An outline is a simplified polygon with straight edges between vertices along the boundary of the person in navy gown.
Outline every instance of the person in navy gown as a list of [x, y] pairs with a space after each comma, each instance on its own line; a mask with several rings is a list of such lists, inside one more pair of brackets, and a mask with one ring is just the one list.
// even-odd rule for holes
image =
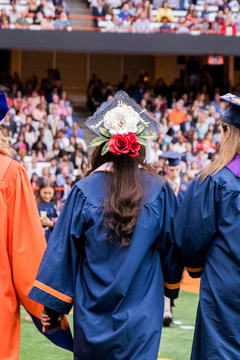
[[200, 296], [195, 329], [191, 360], [218, 360], [222, 359], [235, 360], [240, 360], [240, 258], [239, 243], [240, 219], [240, 98], [228, 93], [221, 98], [232, 103], [222, 116], [221, 129], [221, 137], [222, 145], [219, 158], [213, 162], [194, 179], [175, 217], [174, 224], [175, 241], [181, 253], [184, 264], [192, 277], [201, 277]]
[[[92, 158], [91, 168], [86, 177], [75, 184], [67, 199], [50, 239], [33, 288], [30, 293], [30, 297], [61, 314], [67, 314], [74, 303], [74, 360], [102, 359], [107, 360], [134, 360], [157, 359], [163, 319], [164, 295], [175, 299], [178, 295], [183, 267], [173, 239], [173, 221], [178, 205], [170, 185], [153, 170], [144, 159], [146, 140], [154, 136], [152, 132], [157, 129], [157, 123], [146, 113], [142, 112], [141, 107], [120, 90], [105, 109], [96, 113], [85, 124], [99, 136], [91, 143], [96, 145]], [[51, 319], [42, 313], [43, 332]]]
[[179, 206], [180, 205], [183, 199], [190, 184], [190, 183], [184, 181], [180, 175], [180, 158], [184, 156], [186, 154], [183, 154], [171, 151], [169, 151], [162, 154], [161, 157], [163, 157], [168, 160], [166, 161], [168, 162], [167, 167], [167, 172], [166, 177], [173, 190], [175, 195], [176, 195]]
[[[170, 185], [173, 190], [176, 197], [179, 205], [180, 205], [183, 199], [190, 184], [182, 179], [180, 176], [180, 158], [186, 154], [183, 154], [171, 151], [163, 153], [160, 157], [167, 159], [165, 164], [166, 168], [166, 178]], [[165, 296], [164, 301], [164, 312], [163, 323], [164, 327], [168, 327], [172, 324], [173, 320], [173, 315], [174, 301]]]

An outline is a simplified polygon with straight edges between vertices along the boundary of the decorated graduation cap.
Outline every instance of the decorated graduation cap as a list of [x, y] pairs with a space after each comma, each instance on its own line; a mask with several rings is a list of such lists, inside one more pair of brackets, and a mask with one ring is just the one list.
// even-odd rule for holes
[[165, 158], [168, 162], [168, 166], [173, 166], [171, 167], [178, 166], [180, 163], [180, 157], [181, 159], [184, 155], [185, 157], [185, 153], [180, 153], [171, 151], [167, 151], [169, 152], [166, 152], [159, 156], [162, 158]]
[[232, 103], [231, 104], [228, 108], [223, 114], [221, 120], [222, 118], [222, 121], [234, 126], [240, 129], [240, 97], [237, 97], [237, 96], [230, 93], [229, 93], [220, 97], [220, 99], [221, 99], [230, 103]]
[[0, 93], [0, 121], [4, 118], [9, 110], [7, 103], [7, 102], [5, 94]]
[[124, 154], [133, 157], [137, 156], [141, 145], [147, 146], [147, 141], [156, 137], [155, 132], [158, 128], [159, 124], [143, 109], [134, 100], [130, 98], [126, 92], [122, 91], [118, 91], [113, 98], [108, 101], [108, 105], [103, 109], [97, 110], [85, 123], [87, 127], [99, 136], [91, 142], [90, 146], [99, 146], [105, 143], [102, 149], [101, 155], [105, 155], [109, 151], [118, 156]]

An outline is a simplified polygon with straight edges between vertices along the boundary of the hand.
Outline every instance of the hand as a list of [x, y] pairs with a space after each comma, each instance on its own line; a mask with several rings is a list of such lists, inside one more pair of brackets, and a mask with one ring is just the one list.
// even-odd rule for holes
[[48, 315], [44, 313], [44, 310], [41, 314], [40, 319], [43, 326], [42, 329], [43, 334], [46, 330], [46, 326], [50, 326], [50, 322], [49, 321], [51, 320]]
[[54, 225], [53, 226], [53, 221], [52, 221], [47, 217], [43, 217], [45, 218], [41, 218], [41, 222], [43, 226], [47, 226], [52, 228]]
[[[50, 326], [51, 325], [50, 322], [51, 318], [43, 311], [40, 316], [40, 319], [43, 326], [42, 329], [43, 334], [46, 330], [46, 326]], [[59, 321], [61, 321], [62, 320], [64, 315], [62, 314], [63, 315], [59, 315], [58, 320]]]

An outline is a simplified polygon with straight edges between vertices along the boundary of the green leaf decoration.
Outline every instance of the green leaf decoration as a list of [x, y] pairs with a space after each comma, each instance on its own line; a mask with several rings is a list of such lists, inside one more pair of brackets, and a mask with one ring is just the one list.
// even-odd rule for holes
[[89, 146], [92, 147], [98, 146], [107, 141], [107, 139], [100, 137], [96, 137], [98, 138], [93, 139]]
[[151, 131], [148, 130], [143, 132], [138, 136], [146, 140], [148, 140], [156, 138], [156, 135]]
[[100, 130], [101, 135], [105, 136], [107, 138], [111, 138], [111, 136], [110, 132], [106, 129], [102, 127], [99, 127], [99, 132]]
[[106, 154], [109, 150], [110, 146], [109, 142], [107, 142], [103, 147], [101, 153], [102, 156]]
[[145, 127], [145, 125], [143, 124], [141, 125], [137, 125], [137, 133], [136, 131], [135, 135], [138, 135], [143, 132], [143, 131]]
[[141, 137], [137, 137], [137, 140], [140, 145], [142, 145], [146, 146], [147, 144], [147, 142], [143, 139]]

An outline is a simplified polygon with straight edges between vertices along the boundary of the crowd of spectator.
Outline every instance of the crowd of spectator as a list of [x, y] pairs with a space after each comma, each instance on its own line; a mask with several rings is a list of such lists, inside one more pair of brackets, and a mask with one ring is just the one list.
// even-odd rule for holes
[[[7, 76], [1, 80], [0, 91], [5, 92], [10, 110], [1, 124], [3, 133], [11, 142], [13, 149], [13, 157], [22, 163], [28, 173], [33, 188], [37, 188], [43, 181], [51, 181], [56, 183], [57, 187], [62, 188], [59, 195], [64, 201], [71, 188], [72, 183], [84, 177], [89, 167], [88, 150], [86, 143], [83, 138], [83, 132], [77, 123], [71, 102], [63, 90], [58, 70], [49, 69], [46, 78], [39, 82], [36, 76], [32, 76], [23, 84], [16, 72], [13, 77]], [[158, 121], [160, 125], [156, 140], [152, 142], [152, 161], [159, 173], [164, 174], [164, 160], [161, 156], [166, 151], [173, 151], [185, 154], [181, 162], [181, 171], [186, 181], [191, 181], [197, 173], [211, 161], [218, 156], [220, 149], [220, 132], [219, 127], [221, 115], [224, 111], [226, 103], [219, 100], [220, 93], [233, 92], [240, 96], [240, 83], [233, 89], [229, 87], [221, 89], [215, 87], [210, 75], [204, 69], [200, 74], [198, 86], [193, 85], [186, 88], [178, 78], [169, 86], [165, 84], [164, 79], [160, 78], [152, 85], [147, 72], [142, 72], [135, 85], [130, 82], [128, 76], [124, 75], [122, 80], [117, 87], [107, 83], [103, 83], [94, 73], [87, 89], [88, 106], [91, 112], [104, 107], [114, 94], [116, 90], [124, 90], [132, 97]]]
[[26, 29], [30, 27], [30, 25], [36, 27], [36, 26], [41, 27], [41, 29], [51, 30], [61, 28], [66, 28], [70, 26], [70, 22], [68, 18], [68, 8], [66, 2], [63, 0], [28, 0], [26, 6], [20, 6], [16, 0], [10, 0], [11, 10], [6, 10], [3, 8], [0, 12], [0, 23], [2, 28], [11, 28]]
[[[103, 26], [106, 31], [112, 31], [148, 33], [154, 31], [158, 31], [182, 33], [188, 33], [195, 31], [217, 32], [222, 34], [231, 35], [236, 35], [237, 31], [240, 31], [240, 25], [239, 0], [207, 0], [200, 6], [201, 10], [196, 5], [196, 1], [190, 0], [171, 0], [167, 1], [163, 0], [131, 0], [122, 2], [121, 0], [90, 0], [90, 4], [94, 18], [94, 26], [99, 27]], [[99, 20], [105, 18], [104, 25], [99, 24]], [[174, 13], [174, 10], [186, 10], [181, 12]]]
[[88, 159], [87, 146], [83, 138], [83, 131], [79, 127], [76, 121], [71, 101], [68, 100], [67, 93], [62, 90], [62, 84], [58, 70], [49, 69], [46, 78], [39, 82], [36, 76], [32, 76], [24, 84], [16, 72], [13, 76], [5, 76], [2, 80], [0, 86], [0, 91], [6, 94], [9, 110], [1, 125], [3, 133], [9, 140], [12, 145], [13, 151], [13, 158], [22, 163], [28, 174], [33, 188], [37, 188], [43, 181], [51, 180], [58, 187], [62, 188], [58, 195], [64, 201], [71, 188], [73, 182], [77, 181], [86, 173]]
[[[211, 0], [201, 1], [201, 5], [198, 5], [198, 0], [101, 0], [89, 0], [91, 10], [93, 18], [93, 24], [95, 28], [101, 27], [104, 31], [121, 32], [133, 32], [137, 33], [162, 32], [191, 33], [201, 32], [218, 33], [228, 35], [236, 35], [240, 30], [240, 23], [239, 0]], [[25, 29], [31, 26], [48, 30], [65, 28], [70, 29], [70, 25], [68, 8], [65, 0], [27, 0], [27, 5], [24, 7], [19, 5], [19, 0], [10, 0], [11, 9], [6, 11], [3, 7], [0, 11], [0, 25], [4, 28], [21, 28]]]
[[[191, 181], [198, 172], [218, 156], [220, 149], [220, 118], [226, 107], [226, 103], [220, 100], [220, 94], [234, 91], [235, 94], [240, 95], [239, 88], [239, 83], [234, 90], [230, 87], [224, 88], [215, 88], [211, 77], [204, 69], [200, 75], [200, 81], [197, 88], [186, 88], [179, 79], [176, 79], [171, 86], [167, 86], [162, 78], [158, 79], [154, 86], [151, 85], [148, 74], [143, 72], [134, 86], [130, 82], [127, 75], [124, 75], [122, 80], [118, 86], [118, 90], [124, 90], [140, 104], [142, 108], [149, 112], [160, 124], [159, 132], [156, 140], [152, 142], [152, 161], [162, 175], [165, 171], [164, 160], [161, 156], [165, 151], [172, 151], [186, 154], [182, 157], [181, 166], [181, 170], [185, 181]], [[105, 84], [94, 74], [88, 86], [88, 104], [92, 111], [104, 106], [109, 99], [114, 95], [114, 88], [108, 83]]]

